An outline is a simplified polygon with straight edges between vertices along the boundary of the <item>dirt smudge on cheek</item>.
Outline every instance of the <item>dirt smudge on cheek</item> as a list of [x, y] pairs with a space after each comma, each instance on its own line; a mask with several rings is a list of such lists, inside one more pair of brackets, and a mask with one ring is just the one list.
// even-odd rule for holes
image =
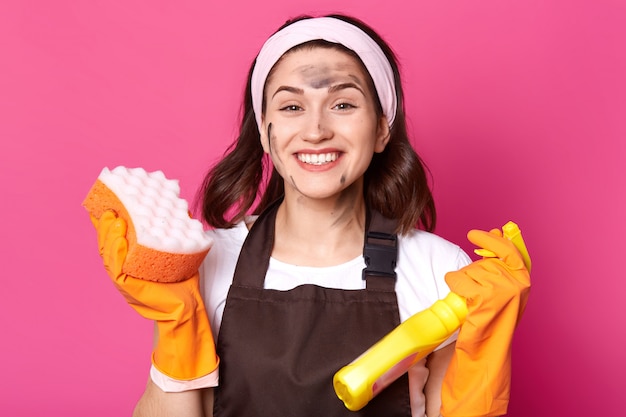
[[272, 148], [272, 139], [271, 134], [272, 124], [271, 121], [268, 125], [267, 132], [268, 142], [268, 146], [270, 155], [273, 153]]
[[282, 163], [282, 161], [279, 155], [274, 153], [273, 143], [275, 140], [275, 136], [272, 136], [272, 132], [273, 124], [270, 122], [268, 125], [267, 133], [268, 139], [268, 146], [269, 152], [271, 156], [276, 158], [278, 162]]

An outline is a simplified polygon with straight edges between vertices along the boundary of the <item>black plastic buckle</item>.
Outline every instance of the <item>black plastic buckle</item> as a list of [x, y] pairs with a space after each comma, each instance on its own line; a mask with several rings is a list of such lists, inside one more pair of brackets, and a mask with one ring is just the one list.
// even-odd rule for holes
[[[366, 279], [369, 276], [381, 276], [395, 279], [397, 275], [395, 271], [397, 260], [397, 235], [377, 232], [367, 232], [366, 241], [364, 247], [364, 260], [367, 267], [362, 270], [362, 279]], [[378, 240], [386, 242], [380, 243], [372, 242], [372, 240]]]

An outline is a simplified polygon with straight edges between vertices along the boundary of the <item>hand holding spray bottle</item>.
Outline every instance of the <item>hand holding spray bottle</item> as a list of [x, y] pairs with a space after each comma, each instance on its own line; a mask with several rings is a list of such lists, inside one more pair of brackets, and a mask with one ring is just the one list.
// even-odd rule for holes
[[[377, 394], [403, 374], [412, 366], [430, 353], [453, 334], [463, 323], [468, 312], [465, 299], [457, 294], [451, 292], [444, 298], [435, 302], [431, 307], [415, 314], [402, 323], [351, 363], [339, 370], [333, 378], [335, 392], [349, 410], [356, 411], [361, 409]], [[513, 243], [522, 255], [526, 268], [530, 271], [531, 261], [519, 227], [514, 222], [509, 222], [502, 227], [503, 235]], [[475, 253], [484, 257], [497, 257], [494, 253], [484, 249], [476, 249]]]

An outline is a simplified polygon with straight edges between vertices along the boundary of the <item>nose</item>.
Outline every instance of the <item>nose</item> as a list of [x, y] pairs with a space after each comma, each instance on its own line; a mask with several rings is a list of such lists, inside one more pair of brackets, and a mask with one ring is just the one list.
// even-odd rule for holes
[[302, 135], [302, 139], [308, 142], [316, 143], [332, 138], [332, 130], [329, 122], [323, 112], [311, 112], [306, 119], [306, 124], [303, 128]]

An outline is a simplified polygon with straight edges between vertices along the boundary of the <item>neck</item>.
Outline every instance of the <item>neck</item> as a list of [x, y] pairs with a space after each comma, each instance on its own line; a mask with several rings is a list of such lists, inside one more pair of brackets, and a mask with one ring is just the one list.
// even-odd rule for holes
[[301, 196], [286, 196], [278, 211], [276, 222], [276, 236], [272, 256], [284, 262], [304, 266], [330, 266], [346, 262], [353, 259], [362, 253], [366, 211], [364, 199], [338, 199], [318, 200], [308, 199]]

